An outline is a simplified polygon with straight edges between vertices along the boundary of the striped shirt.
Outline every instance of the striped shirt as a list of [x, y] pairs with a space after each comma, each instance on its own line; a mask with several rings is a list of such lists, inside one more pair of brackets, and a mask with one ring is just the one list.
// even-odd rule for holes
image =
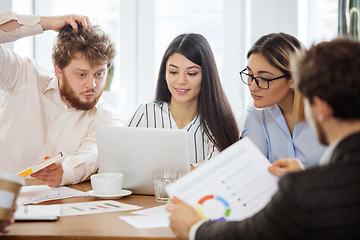
[[[179, 129], [169, 110], [167, 102], [161, 102], [159, 103], [153, 102], [149, 103], [140, 105], [131, 119], [128, 125], [130, 127], [162, 128], [173, 129]], [[200, 118], [198, 114], [185, 128], [188, 133], [189, 141], [190, 163], [199, 163], [208, 160], [219, 152], [214, 145], [209, 139], [206, 134], [202, 135], [202, 128], [200, 125]]]

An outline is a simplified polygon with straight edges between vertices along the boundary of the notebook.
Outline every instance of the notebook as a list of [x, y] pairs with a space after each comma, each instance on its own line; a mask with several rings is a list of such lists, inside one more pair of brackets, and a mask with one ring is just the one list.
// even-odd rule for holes
[[190, 171], [189, 144], [187, 130], [171, 129], [140, 128], [120, 127], [109, 127], [101, 126], [97, 128], [97, 140], [99, 168], [99, 173], [112, 172], [118, 172], [124, 174], [123, 188], [131, 190], [135, 194], [139, 194], [154, 195], [154, 190], [152, 170], [157, 167], [176, 167], [180, 169], [180, 177]]

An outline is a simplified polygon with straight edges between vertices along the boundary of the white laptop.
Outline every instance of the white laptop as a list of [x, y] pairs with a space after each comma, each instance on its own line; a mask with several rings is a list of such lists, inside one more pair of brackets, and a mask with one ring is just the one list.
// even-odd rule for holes
[[154, 195], [154, 190], [152, 170], [157, 167], [176, 167], [180, 169], [180, 177], [190, 171], [189, 147], [187, 130], [171, 129], [139, 128], [121, 127], [107, 127], [101, 126], [97, 128], [97, 138], [99, 169], [99, 173], [112, 172], [124, 173], [124, 179], [123, 188], [131, 190], [134, 194], [141, 194]]

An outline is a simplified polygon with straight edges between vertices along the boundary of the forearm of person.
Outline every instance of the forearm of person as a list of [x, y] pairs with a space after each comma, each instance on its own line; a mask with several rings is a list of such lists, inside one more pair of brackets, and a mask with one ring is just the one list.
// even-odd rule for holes
[[89, 179], [89, 177], [97, 171], [98, 167], [98, 161], [97, 154], [91, 153], [81, 153], [83, 154], [79, 154], [70, 156], [62, 163], [64, 172], [63, 175], [62, 180], [60, 185], [70, 185], [79, 183]]
[[120, 118], [117, 113], [107, 112], [103, 111], [105, 112], [100, 113], [101, 117], [92, 123], [94, 124], [88, 129], [92, 129], [87, 133], [87, 137], [82, 140], [80, 146], [74, 154], [67, 157], [63, 162], [63, 167], [64, 171], [62, 180], [61, 185], [65, 185], [76, 184], [83, 181], [87, 180], [93, 174], [97, 171], [98, 167], [98, 153], [97, 149], [96, 128], [100, 126], [122, 126]]
[[4, 32], [10, 32], [21, 27], [23, 25], [19, 24], [16, 20], [11, 20], [5, 23], [0, 25], [0, 30]]
[[[98, 123], [94, 125], [88, 133], [86, 138], [82, 139], [80, 146], [74, 154], [70, 155], [64, 159], [63, 163], [63, 167], [64, 171], [62, 180], [60, 185], [67, 185], [76, 184], [83, 181], [87, 180], [91, 175], [97, 171], [98, 167], [98, 157], [96, 137], [96, 127], [100, 125], [106, 125], [105, 121], [103, 124]], [[111, 122], [106, 123], [111, 125]]]
[[78, 22], [83, 26], [84, 30], [88, 29], [91, 25], [88, 17], [79, 15], [65, 15], [63, 16], [41, 17], [37, 15], [19, 15], [11, 11], [7, 11], [5, 12], [0, 12], [0, 43], [10, 42], [22, 37], [34, 35], [41, 33], [44, 31], [49, 30], [60, 31], [61, 28], [68, 24], [72, 26], [73, 29], [76, 33], [78, 30]]
[[0, 43], [11, 42], [23, 37], [30, 36], [42, 33], [43, 29], [41, 25], [39, 25], [40, 19], [41, 17], [37, 15], [19, 15], [11, 11], [0, 12]]

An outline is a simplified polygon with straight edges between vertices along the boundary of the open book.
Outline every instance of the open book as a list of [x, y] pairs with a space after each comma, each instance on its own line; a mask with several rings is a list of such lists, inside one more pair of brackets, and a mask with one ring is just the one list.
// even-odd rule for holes
[[18, 176], [25, 177], [42, 169], [60, 160], [66, 156], [65, 152], [59, 152], [59, 153], [51, 157], [45, 157], [43, 161], [35, 165], [16, 174]]

